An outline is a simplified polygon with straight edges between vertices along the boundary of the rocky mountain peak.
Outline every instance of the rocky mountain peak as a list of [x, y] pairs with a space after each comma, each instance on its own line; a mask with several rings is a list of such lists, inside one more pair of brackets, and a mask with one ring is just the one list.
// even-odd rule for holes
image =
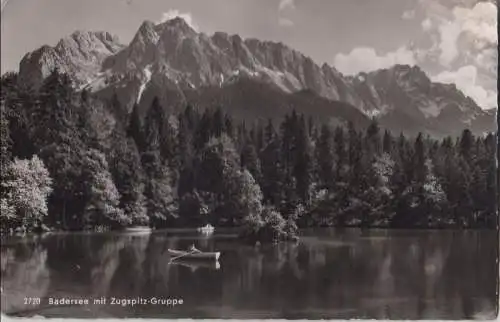
[[61, 65], [60, 59], [56, 51], [52, 46], [44, 45], [38, 49], [25, 55], [21, 61], [20, 65], [19, 78], [20, 81], [32, 86], [36, 86], [41, 83], [42, 80], [50, 74], [50, 72]]
[[73, 80], [77, 86], [92, 80], [100, 70], [102, 64], [105, 59], [121, 50], [124, 46], [120, 43], [118, 38], [107, 32], [100, 31], [96, 32], [90, 31], [75, 31], [74, 33], [62, 39], [54, 46], [45, 45], [31, 53], [26, 54], [20, 64], [20, 78], [36, 88], [52, 71], [56, 67], [62, 72], [67, 73]]
[[183, 18], [177, 17], [158, 24], [148, 21], [142, 23], [128, 46], [120, 45], [118, 39], [107, 32], [88, 32], [78, 31], [60, 41], [55, 47], [45, 46], [25, 56], [20, 65], [20, 78], [40, 82], [55, 67], [71, 76], [75, 83], [96, 93], [107, 93], [123, 91], [121, 100], [128, 106], [135, 103], [149, 107], [153, 94], [162, 96], [162, 104], [168, 104], [168, 98], [164, 97], [167, 90], [180, 97], [187, 91], [201, 91], [205, 88], [225, 90], [241, 86], [241, 81], [258, 83], [288, 95], [296, 92], [311, 93], [324, 98], [349, 104], [368, 116], [380, 118], [382, 124], [399, 132], [406, 129], [403, 122], [414, 122], [414, 131], [420, 128], [432, 128], [433, 133], [448, 133], [461, 125], [456, 122], [472, 125], [475, 119], [480, 119], [484, 113], [474, 102], [455, 87], [432, 82], [418, 66], [398, 65], [389, 68], [353, 76], [344, 76], [334, 67], [327, 64], [319, 65], [310, 58], [282, 43], [255, 39], [243, 39], [238, 35], [216, 32], [211, 36], [195, 31]]
[[130, 44], [131, 45], [139, 42], [142, 43], [155, 43], [158, 41], [158, 37], [159, 37], [155, 29], [156, 25], [152, 22], [147, 20], [143, 22], [139, 28]]
[[128, 72], [142, 70], [149, 65], [163, 66], [168, 65], [171, 60], [179, 55], [179, 52], [185, 42], [192, 42], [200, 36], [183, 18], [177, 17], [158, 24], [147, 20], [142, 23], [129, 45], [123, 51], [112, 57], [109, 57], [104, 64], [106, 69], [112, 68], [115, 73], [123, 74]]
[[166, 21], [155, 26], [155, 30], [161, 39], [165, 41], [179, 41], [185, 38], [195, 38], [198, 34], [183, 18], [179, 17], [174, 18]]
[[114, 36], [107, 32], [77, 31], [70, 35], [60, 40], [55, 47], [56, 51], [63, 57], [71, 59], [69, 60], [81, 59], [92, 62], [102, 61], [106, 57], [119, 51], [123, 46], [119, 41], [118, 37]]
[[388, 69], [389, 71], [397, 81], [413, 81], [421, 84], [425, 84], [430, 83], [430, 80], [426, 73], [417, 66], [413, 66], [405, 65], [398, 64]]
[[174, 29], [181, 32], [191, 33], [192, 32], [196, 33], [196, 31], [181, 17], [177, 16], [162, 23], [157, 26], [157, 28], [162, 29], [169, 28]]

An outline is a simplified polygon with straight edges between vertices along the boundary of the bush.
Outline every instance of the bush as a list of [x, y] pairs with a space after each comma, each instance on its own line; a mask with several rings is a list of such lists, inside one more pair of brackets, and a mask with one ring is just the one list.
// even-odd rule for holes
[[2, 197], [1, 208], [2, 228], [3, 230], [20, 227], [25, 230], [31, 230], [39, 226], [42, 222], [48, 211], [47, 204], [47, 199], [52, 190], [51, 186], [52, 182], [48, 171], [42, 161], [36, 155], [30, 160], [22, 160], [16, 159], [7, 166], [5, 177], [2, 177]]
[[293, 218], [285, 220], [279, 212], [274, 208], [265, 206], [260, 215], [254, 215], [246, 217], [241, 237], [250, 242], [268, 242], [276, 243], [284, 241], [294, 240], [294, 241], [298, 240], [297, 234], [297, 227]]

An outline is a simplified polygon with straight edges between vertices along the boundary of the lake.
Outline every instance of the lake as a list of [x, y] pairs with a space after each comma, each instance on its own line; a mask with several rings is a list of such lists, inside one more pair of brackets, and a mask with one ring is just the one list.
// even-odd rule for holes
[[[150, 235], [135, 235], [123, 233], [61, 233], [42, 236], [10, 237], [2, 240], [1, 253], [2, 293], [1, 298], [2, 312], [19, 316], [72, 317], [227, 318], [275, 318], [300, 319], [341, 318], [435, 319], [494, 318], [496, 308], [498, 236], [495, 231], [362, 230], [352, 229], [316, 229], [302, 231], [300, 243], [259, 246], [250, 246], [240, 243], [231, 231], [218, 231], [208, 238], [193, 232], [171, 231], [156, 231]], [[167, 248], [185, 248], [194, 242], [200, 250], [221, 251], [219, 262], [188, 262], [180, 259], [171, 263]], [[54, 304], [62, 299], [63, 305]]]

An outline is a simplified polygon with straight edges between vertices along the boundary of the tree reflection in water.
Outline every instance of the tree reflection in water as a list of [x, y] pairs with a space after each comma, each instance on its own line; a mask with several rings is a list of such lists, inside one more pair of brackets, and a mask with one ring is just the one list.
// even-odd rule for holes
[[25, 241], [18, 244], [16, 248], [2, 248], [1, 255], [1, 267], [2, 285], [1, 304], [2, 312], [12, 312], [25, 310], [33, 308], [34, 304], [25, 304], [25, 299], [28, 295], [33, 298], [43, 297], [45, 294], [49, 285], [49, 272], [46, 266], [47, 252], [44, 246], [36, 241]]
[[[494, 314], [496, 297], [495, 280], [497, 275], [495, 232], [481, 231], [460, 231], [336, 230], [335, 229], [304, 231], [300, 244], [264, 245], [257, 247], [240, 244], [234, 237], [222, 236], [201, 237], [197, 235], [164, 233], [160, 232], [150, 235], [134, 236], [122, 234], [74, 234], [54, 235], [38, 240], [18, 240], [2, 245], [2, 312], [23, 309], [22, 299], [27, 293], [44, 298], [49, 296], [96, 297], [104, 296], [129, 297], [133, 296], [182, 298], [185, 304], [172, 309], [159, 306], [119, 307], [103, 306], [91, 308], [97, 316], [139, 317], [260, 318], [378, 318], [411, 319], [454, 319], [490, 316]], [[191, 263], [171, 265], [167, 248], [184, 248], [193, 243], [205, 250], [217, 250], [222, 252], [219, 269], [214, 265], [198, 265]], [[76, 309], [69, 308], [66, 314], [72, 315]]]

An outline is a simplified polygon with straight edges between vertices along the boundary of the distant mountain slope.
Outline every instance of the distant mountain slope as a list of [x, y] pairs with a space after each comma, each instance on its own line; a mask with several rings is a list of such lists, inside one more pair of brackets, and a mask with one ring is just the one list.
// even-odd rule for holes
[[[453, 135], [468, 127], [477, 134], [495, 129], [493, 111], [484, 111], [471, 99], [451, 85], [432, 83], [425, 73], [417, 67], [399, 66], [346, 78], [334, 68], [325, 64], [320, 66], [304, 55], [282, 44], [254, 39], [243, 39], [239, 36], [218, 32], [211, 36], [196, 32], [182, 18], [176, 18], [157, 25], [148, 21], [143, 23], [130, 43], [124, 46], [116, 38], [105, 32], [77, 32], [61, 41], [54, 47], [45, 46], [25, 56], [20, 65], [20, 79], [36, 86], [55, 67], [69, 74], [79, 88], [85, 88], [103, 97], [111, 97], [115, 92], [129, 112], [136, 102], [145, 110], [154, 96], [158, 96], [164, 105], [175, 106], [194, 100], [198, 106], [220, 104], [229, 111], [248, 118], [261, 117], [279, 117], [285, 109], [293, 107], [315, 117], [325, 119], [331, 118], [363, 122], [370, 117], [377, 116], [382, 125], [394, 131], [401, 131], [411, 134], [421, 131], [436, 136]], [[305, 90], [310, 92], [306, 95], [297, 93]]]
[[340, 123], [345, 124], [350, 121], [362, 128], [368, 126], [370, 119], [351, 105], [342, 102], [329, 100], [319, 96], [310, 91], [302, 91], [289, 94], [271, 87], [266, 84], [248, 79], [242, 79], [236, 82], [221, 87], [208, 87], [198, 90], [186, 91], [186, 100], [193, 105], [213, 108], [220, 107], [234, 116], [241, 119], [250, 121], [255, 120], [265, 121], [269, 119], [280, 119], [294, 110], [307, 116], [311, 116], [318, 121], [324, 123], [336, 124]]
[[482, 110], [471, 98], [467, 97], [453, 85], [437, 83], [433, 83], [420, 68], [403, 65], [397, 65], [389, 69], [385, 69], [366, 74], [362, 73], [354, 77], [347, 78], [365, 103], [380, 119], [382, 124], [393, 129], [418, 131], [424, 129], [431, 134], [439, 136], [451, 134], [457, 134], [465, 127], [472, 129], [476, 133], [491, 131], [495, 128], [494, 119], [494, 110], [486, 111]]

